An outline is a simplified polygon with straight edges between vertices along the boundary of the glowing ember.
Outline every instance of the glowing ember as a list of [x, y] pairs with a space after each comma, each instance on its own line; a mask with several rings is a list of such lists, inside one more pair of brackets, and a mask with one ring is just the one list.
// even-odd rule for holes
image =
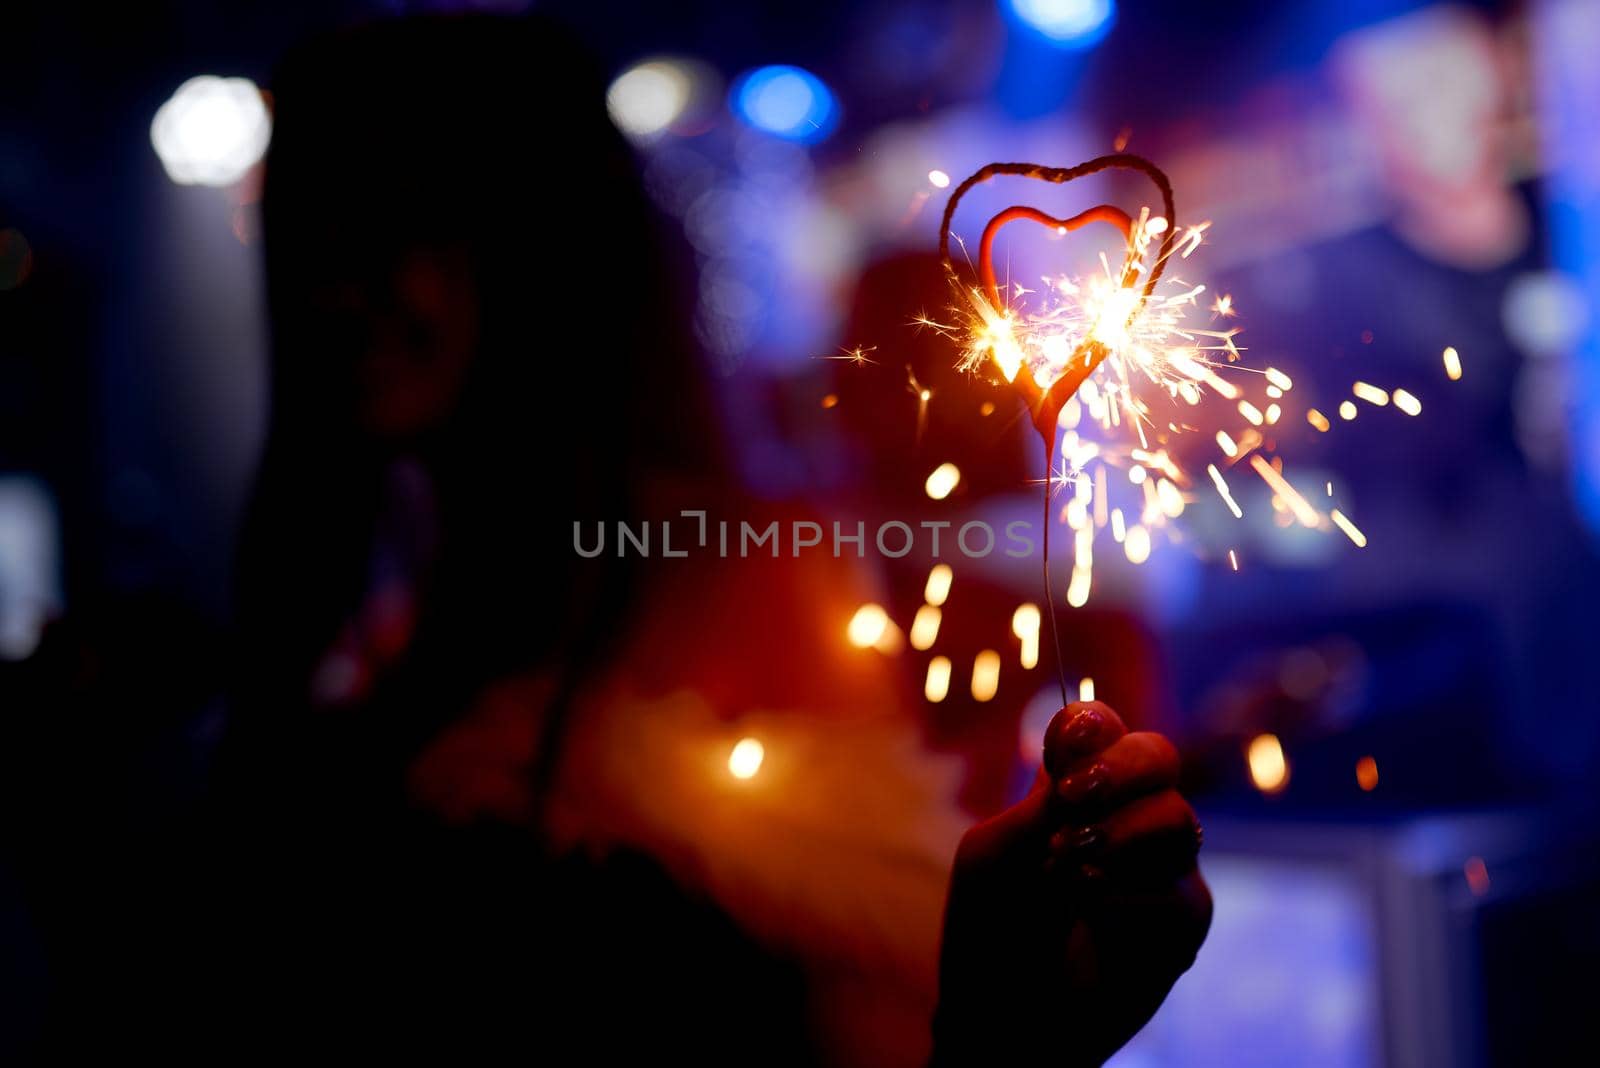
[[974, 699], [979, 702], [987, 702], [994, 697], [998, 689], [1001, 660], [1000, 654], [993, 650], [982, 650], [975, 658], [971, 682], [971, 692]]
[[924, 693], [926, 699], [932, 703], [942, 702], [948, 694], [952, 671], [952, 663], [946, 656], [935, 656], [930, 660], [927, 671]]
[[1349, 538], [1358, 547], [1366, 547], [1368, 538], [1352, 522], [1337, 509], [1333, 509], [1330, 513], [1330, 518]]
[[1449, 379], [1453, 381], [1458, 380], [1462, 377], [1463, 371], [1461, 360], [1458, 351], [1453, 347], [1446, 347], [1443, 351], [1443, 361], [1446, 373]]
[[927, 604], [935, 607], [942, 606], [948, 597], [953, 580], [953, 570], [949, 565], [940, 563], [932, 568], [925, 586], [924, 597]]
[[747, 737], [739, 741], [732, 750], [728, 759], [728, 769], [735, 778], [745, 780], [753, 778], [759, 770], [764, 760], [764, 746], [759, 740]]
[[937, 638], [941, 620], [941, 611], [939, 607], [925, 603], [917, 612], [910, 630], [909, 639], [912, 648], [919, 651], [924, 651], [932, 647]]
[[1083, 702], [1095, 701], [1095, 683], [1093, 677], [1085, 677], [1080, 680], [1078, 689], [1079, 695], [1079, 700]]
[[1279, 792], [1286, 787], [1289, 777], [1289, 767], [1279, 739], [1273, 734], [1267, 733], [1256, 736], [1249, 744], [1246, 755], [1251, 780], [1259, 791], [1270, 794]]
[[960, 480], [960, 470], [952, 463], [943, 463], [926, 478], [925, 489], [929, 498], [936, 500], [943, 500], [956, 488]]
[[1031, 603], [1024, 603], [1015, 610], [1012, 622], [1013, 633], [1022, 643], [1020, 661], [1022, 668], [1030, 670], [1037, 666], [1038, 661], [1041, 614], [1038, 606]]
[[1207, 470], [1213, 481], [1219, 494], [1237, 519], [1242, 518], [1244, 513], [1241, 508], [1233, 498], [1225, 481], [1215, 465], [1208, 465]]
[[862, 649], [873, 647], [882, 640], [890, 625], [886, 611], [879, 605], [870, 603], [861, 606], [853, 616], [848, 625], [847, 636], [852, 645]]
[[1360, 758], [1356, 765], [1356, 779], [1361, 790], [1369, 792], [1375, 789], [1379, 781], [1378, 765], [1372, 756], [1368, 755]]
[[1355, 396], [1376, 406], [1386, 406], [1389, 402], [1389, 395], [1385, 390], [1362, 381], [1356, 381], [1351, 388]]

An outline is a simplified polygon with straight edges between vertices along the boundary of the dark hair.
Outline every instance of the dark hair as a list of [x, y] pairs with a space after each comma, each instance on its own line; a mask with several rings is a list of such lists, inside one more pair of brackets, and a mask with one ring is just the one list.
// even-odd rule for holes
[[666, 471], [708, 473], [718, 454], [707, 393], [682, 320], [668, 254], [627, 147], [606, 118], [601, 74], [569, 35], [543, 20], [470, 17], [384, 22], [307, 43], [285, 59], [273, 83], [275, 127], [262, 204], [273, 336], [271, 428], [240, 551], [238, 596], [243, 716], [273, 717], [303, 705], [312, 666], [360, 595], [380, 492], [383, 448], [360, 429], [331, 369], [339, 338], [318, 336], [306, 303], [306, 282], [324, 271], [380, 270], [408, 248], [464, 248], [480, 299], [480, 340], [453, 413], [424, 445], [437, 490], [441, 546], [415, 640], [396, 674], [383, 728], [397, 746], [414, 747], [491, 680], [525, 669], [559, 647], [572, 675], [593, 668], [622, 617], [634, 579], [616, 565], [583, 567], [571, 549], [572, 521], [629, 518], [645, 508], [638, 491]]

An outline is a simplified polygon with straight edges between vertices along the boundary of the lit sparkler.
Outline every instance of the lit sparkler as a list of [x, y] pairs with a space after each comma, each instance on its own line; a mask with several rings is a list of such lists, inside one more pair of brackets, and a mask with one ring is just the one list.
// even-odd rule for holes
[[[1248, 466], [1268, 487], [1279, 521], [1327, 531], [1337, 528], [1360, 547], [1366, 536], [1336, 508], [1324, 514], [1294, 488], [1268, 437], [1284, 416], [1294, 381], [1277, 367], [1257, 372], [1242, 365], [1234, 327], [1218, 322], [1238, 315], [1233, 296], [1222, 294], [1201, 305], [1206, 286], [1163, 276], [1174, 257], [1185, 261], [1202, 244], [1209, 222], [1179, 228], [1169, 179], [1144, 158], [1120, 152], [1065, 169], [1026, 164], [989, 164], [955, 187], [943, 215], [939, 251], [959, 297], [953, 323], [940, 323], [922, 314], [915, 322], [955, 338], [962, 347], [959, 366], [966, 371], [995, 372], [1020, 394], [1045, 447], [1043, 574], [1064, 701], [1068, 693], [1048, 569], [1052, 495], [1071, 491], [1060, 517], [1073, 531], [1073, 568], [1065, 599], [1073, 608], [1087, 603], [1092, 587], [1093, 542], [1099, 530], [1108, 528], [1130, 562], [1142, 564], [1152, 552], [1154, 534], [1179, 517], [1207, 479], [1235, 519], [1245, 515], [1223, 472], [1236, 465]], [[1027, 206], [1011, 206], [988, 220], [979, 243], [974, 282], [963, 280], [950, 256], [951, 222], [960, 199], [973, 187], [1002, 174], [1061, 184], [1111, 169], [1132, 170], [1150, 179], [1160, 195], [1160, 214], [1144, 208], [1135, 216], [1106, 203], [1062, 219]], [[1120, 259], [1100, 255], [1100, 271], [1088, 277], [1044, 276], [1037, 287], [998, 284], [993, 263], [993, 242], [1004, 226], [1024, 220], [1065, 235], [1095, 222], [1113, 226], [1124, 240]], [[1171, 449], [1171, 438], [1203, 421], [1195, 411], [1214, 397], [1228, 425], [1214, 433], [1221, 460], [1205, 465], [1205, 476], [1193, 478]], [[1358, 381], [1351, 391], [1357, 399], [1416, 415], [1421, 405], [1411, 394]], [[1133, 504], [1111, 500], [1106, 464], [1128, 468]], [[1331, 419], [1309, 406], [1302, 415], [1319, 433], [1331, 430]], [[1354, 419], [1357, 407], [1347, 399], [1336, 410], [1343, 420]], [[1444, 361], [1452, 378], [1460, 376], [1451, 350]], [[1098, 424], [1098, 441], [1078, 433]], [[1238, 570], [1237, 552], [1229, 550], [1229, 563]]]

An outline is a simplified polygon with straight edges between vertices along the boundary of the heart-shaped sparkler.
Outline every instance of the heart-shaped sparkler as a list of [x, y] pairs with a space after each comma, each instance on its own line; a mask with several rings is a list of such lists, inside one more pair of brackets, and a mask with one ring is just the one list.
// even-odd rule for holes
[[[1161, 194], [1165, 230], [1155, 261], [1146, 273], [1141, 262], [1142, 238], [1136, 242], [1132, 217], [1112, 205], [1102, 204], [1062, 220], [1030, 207], [1013, 205], [992, 218], [985, 227], [979, 247], [978, 273], [981, 290], [974, 296], [983, 318], [998, 329], [1000, 338], [1009, 338], [1010, 313], [1000, 298], [992, 260], [993, 238], [1011, 221], [1026, 220], [1067, 233], [1093, 222], [1111, 223], [1123, 234], [1126, 253], [1116, 292], [1122, 296], [1106, 304], [1100, 315], [1113, 314], [1115, 326], [1126, 334], [1159, 282], [1177, 230], [1172, 190], [1166, 175], [1150, 161], [1132, 154], [1112, 154], [1069, 168], [1053, 168], [1027, 163], [990, 163], [963, 181], [952, 193], [942, 217], [939, 249], [942, 260], [953, 285], [960, 283], [949, 249], [953, 216], [961, 197], [975, 185], [1004, 174], [1061, 184], [1110, 169], [1130, 169], [1149, 176]], [[1085, 332], [1053, 381], [1041, 385], [1013, 343], [1004, 360], [998, 343], [989, 349], [990, 360], [1027, 403], [1033, 422], [1044, 443], [1046, 480], [1043, 489], [1044, 521], [1041, 557], [1044, 587], [1063, 705], [1069, 697], [1049, 570], [1050, 487], [1054, 481], [1054, 455], [1060, 410], [1110, 352], [1096, 327]], [[1137, 284], [1141, 273], [1146, 275], [1143, 286]]]
[[[1129, 308], [1123, 327], [1133, 322], [1159, 281], [1177, 230], [1171, 185], [1164, 172], [1141, 156], [1113, 153], [1070, 168], [1055, 168], [1026, 163], [991, 163], [970, 176], [952, 192], [941, 222], [940, 256], [953, 282], [957, 277], [949, 246], [952, 220], [959, 201], [972, 187], [999, 175], [1011, 175], [1061, 184], [1110, 169], [1131, 169], [1147, 175], [1160, 191], [1166, 226], [1158, 254], [1142, 286], [1137, 285], [1141, 270], [1139, 257], [1133, 246], [1133, 219], [1118, 207], [1103, 203], [1069, 218], [1056, 218], [1029, 206], [1011, 206], [989, 220], [980, 239], [978, 268], [981, 296], [995, 315], [1003, 319], [1008, 312], [1000, 298], [992, 261], [992, 246], [997, 233], [1011, 221], [1026, 220], [1066, 233], [1096, 221], [1112, 224], [1122, 233], [1127, 252], [1119, 283], [1131, 298], [1116, 305]], [[1080, 341], [1055, 380], [1041, 386], [1022, 362], [1009, 369], [996, 356], [995, 365], [1027, 403], [1034, 424], [1045, 441], [1047, 454], [1052, 454], [1057, 423], [1061, 409], [1109, 352], [1105, 344], [1091, 333]]]

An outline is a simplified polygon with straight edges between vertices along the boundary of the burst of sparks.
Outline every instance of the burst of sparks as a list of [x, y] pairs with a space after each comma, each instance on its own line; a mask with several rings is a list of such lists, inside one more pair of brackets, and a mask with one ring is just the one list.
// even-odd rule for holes
[[[1056, 464], [1045, 481], [1047, 492], [1067, 498], [1051, 510], [1072, 532], [1072, 568], [1064, 599], [1074, 608], [1086, 604], [1093, 588], [1094, 540], [1106, 530], [1129, 562], [1142, 565], [1159, 544], [1186, 540], [1172, 524], [1199, 499], [1194, 486], [1208, 479], [1225, 508], [1238, 521], [1246, 514], [1225, 473], [1247, 464], [1266, 486], [1277, 526], [1293, 524], [1325, 532], [1336, 528], [1361, 548], [1367, 537], [1339, 510], [1319, 511], [1286, 478], [1275, 435], [1302, 417], [1319, 434], [1333, 431], [1332, 412], [1347, 423], [1358, 415], [1355, 400], [1417, 416], [1422, 402], [1408, 391], [1356, 381], [1349, 396], [1320, 409], [1305, 403], [1290, 374], [1277, 367], [1246, 367], [1237, 326], [1217, 323], [1239, 314], [1232, 294], [1208, 296], [1206, 286], [1168, 270], [1147, 298], [1143, 287], [1158, 263], [1169, 221], [1145, 210], [1135, 220], [1121, 263], [1101, 254], [1098, 269], [1085, 276], [1043, 275], [1034, 286], [1011, 281], [998, 288], [1001, 306], [994, 306], [979, 286], [960, 292], [960, 305], [940, 320], [920, 313], [912, 321], [960, 343], [960, 369], [975, 373], [998, 373], [1010, 382], [1025, 374], [1044, 392], [1078, 361], [1091, 369], [1061, 410]], [[1201, 222], [1173, 234], [1166, 267], [1176, 268], [1202, 245], [1210, 223]], [[1197, 480], [1186, 464], [1201, 445], [1181, 447], [1173, 438], [1195, 430], [1199, 441], [1211, 438], [1219, 455]], [[1449, 348], [1443, 356], [1449, 378], [1460, 378], [1460, 358]], [[1109, 478], [1107, 467], [1127, 469], [1127, 480]], [[1239, 571], [1238, 550], [1227, 550], [1228, 564]]]
[[841, 353], [818, 357], [824, 359], [850, 362], [857, 366], [869, 364], [876, 365], [877, 361], [870, 359], [869, 354], [876, 351], [876, 346], [857, 346], [853, 348], [841, 349]]

